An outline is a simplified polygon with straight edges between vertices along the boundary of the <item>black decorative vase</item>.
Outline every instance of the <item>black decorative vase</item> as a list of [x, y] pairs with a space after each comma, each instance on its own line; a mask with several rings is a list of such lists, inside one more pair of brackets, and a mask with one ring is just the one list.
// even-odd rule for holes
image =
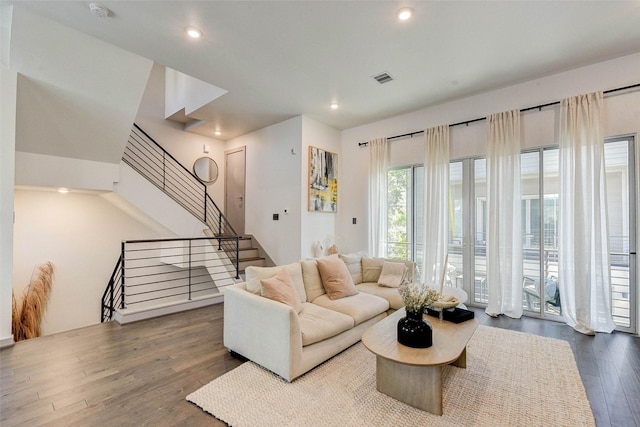
[[402, 317], [398, 322], [397, 327], [397, 338], [398, 342], [406, 346], [416, 348], [427, 348], [432, 346], [432, 327], [428, 320], [423, 318], [423, 310], [418, 311], [406, 311], [406, 317]]

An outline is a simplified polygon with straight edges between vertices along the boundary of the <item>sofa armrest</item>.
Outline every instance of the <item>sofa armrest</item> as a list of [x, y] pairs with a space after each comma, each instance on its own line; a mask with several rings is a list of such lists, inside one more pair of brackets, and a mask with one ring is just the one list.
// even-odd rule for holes
[[298, 314], [289, 306], [249, 292], [236, 286], [231, 286], [225, 289], [224, 298], [224, 345], [230, 350], [234, 351], [290, 381], [294, 372], [300, 364], [302, 356], [302, 341], [300, 325]]

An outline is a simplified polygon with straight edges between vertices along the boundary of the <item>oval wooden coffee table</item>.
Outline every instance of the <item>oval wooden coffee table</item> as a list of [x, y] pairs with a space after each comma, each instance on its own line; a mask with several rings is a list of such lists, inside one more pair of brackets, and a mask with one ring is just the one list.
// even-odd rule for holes
[[443, 414], [442, 397], [442, 374], [443, 366], [450, 364], [466, 369], [466, 346], [479, 323], [476, 318], [457, 324], [428, 317], [433, 329], [433, 344], [430, 348], [418, 349], [405, 346], [397, 342], [397, 324], [399, 319], [405, 315], [405, 309], [400, 309], [365, 331], [362, 337], [362, 342], [376, 357], [376, 378], [377, 390], [385, 394], [419, 409], [439, 415]]

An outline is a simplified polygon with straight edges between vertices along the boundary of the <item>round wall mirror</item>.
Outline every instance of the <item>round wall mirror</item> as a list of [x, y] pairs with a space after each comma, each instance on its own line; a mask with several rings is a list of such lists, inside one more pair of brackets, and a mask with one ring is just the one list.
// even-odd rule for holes
[[205, 183], [212, 183], [216, 181], [218, 177], [218, 172], [219, 172], [217, 163], [213, 159], [209, 157], [201, 157], [194, 162], [193, 171], [196, 176], [200, 180]]

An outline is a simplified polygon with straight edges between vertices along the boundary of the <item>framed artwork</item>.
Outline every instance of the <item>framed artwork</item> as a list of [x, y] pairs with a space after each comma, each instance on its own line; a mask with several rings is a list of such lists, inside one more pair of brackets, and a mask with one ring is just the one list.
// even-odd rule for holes
[[322, 212], [337, 213], [338, 184], [338, 155], [309, 145], [309, 167], [308, 196], [308, 210], [314, 212]]

